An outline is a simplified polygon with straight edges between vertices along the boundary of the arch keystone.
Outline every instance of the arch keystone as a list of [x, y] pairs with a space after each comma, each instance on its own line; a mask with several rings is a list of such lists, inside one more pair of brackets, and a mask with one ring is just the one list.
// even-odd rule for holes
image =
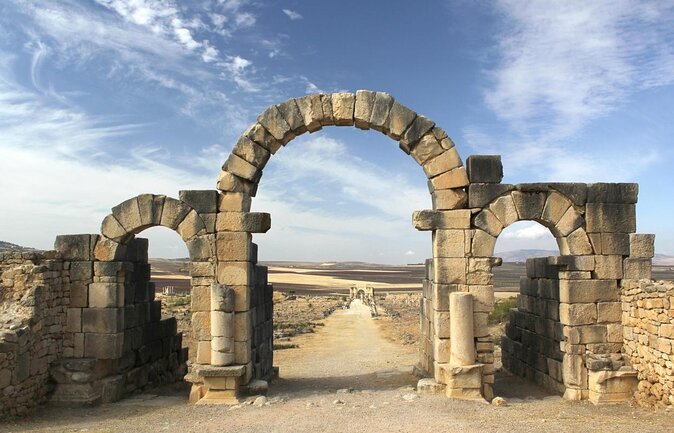
[[355, 95], [352, 93], [341, 92], [343, 93], [333, 93], [331, 97], [332, 107], [332, 112], [335, 124], [339, 126], [349, 126], [354, 124]]
[[376, 92], [365, 90], [357, 90], [356, 95], [354, 113], [354, 123], [357, 128], [365, 130], [370, 129], [370, 121], [372, 114]]
[[542, 193], [534, 193], [517, 191], [513, 191], [512, 196], [520, 219], [525, 220], [536, 220], [541, 218], [546, 199], [546, 194]]

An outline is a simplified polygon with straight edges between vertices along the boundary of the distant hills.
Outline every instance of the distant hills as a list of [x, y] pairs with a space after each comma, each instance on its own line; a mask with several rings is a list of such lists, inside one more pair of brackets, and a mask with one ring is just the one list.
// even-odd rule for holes
[[516, 263], [521, 263], [526, 262], [526, 260], [530, 258], [541, 257], [555, 256], [559, 255], [559, 251], [554, 250], [532, 249], [522, 249], [518, 250], [509, 251], [501, 252], [495, 252], [494, 256], [502, 258], [503, 262]]
[[36, 251], [36, 249], [27, 247], [25, 247], [8, 242], [2, 241], [0, 241], [0, 253], [5, 252], [16, 251], [25, 252], [32, 251]]

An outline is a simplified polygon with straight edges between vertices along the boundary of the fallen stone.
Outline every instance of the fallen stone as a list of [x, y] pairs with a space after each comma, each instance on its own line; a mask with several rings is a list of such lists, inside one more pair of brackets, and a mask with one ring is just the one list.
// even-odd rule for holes
[[508, 406], [508, 404], [507, 400], [501, 397], [494, 397], [496, 398], [492, 399], [491, 403], [493, 406], [497, 406], [504, 407]]

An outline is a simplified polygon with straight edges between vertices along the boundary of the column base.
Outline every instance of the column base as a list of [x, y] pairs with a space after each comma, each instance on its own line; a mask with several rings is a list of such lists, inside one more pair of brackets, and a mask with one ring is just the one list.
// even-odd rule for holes
[[203, 385], [193, 385], [190, 395], [190, 402], [196, 404], [225, 404], [230, 405], [239, 403], [239, 397], [242, 385], [242, 380], [245, 375], [246, 369], [244, 365], [218, 367], [209, 365], [199, 365], [194, 367], [194, 373]]
[[443, 375], [446, 381], [445, 395], [449, 398], [463, 400], [468, 400], [485, 401], [482, 391], [482, 371], [485, 364], [475, 364], [466, 366], [454, 366], [444, 365], [441, 367], [444, 371]]

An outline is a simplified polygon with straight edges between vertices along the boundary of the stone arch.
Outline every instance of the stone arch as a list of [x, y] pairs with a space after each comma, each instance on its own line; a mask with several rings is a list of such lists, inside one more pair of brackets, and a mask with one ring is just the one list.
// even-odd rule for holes
[[249, 197], [255, 196], [262, 171], [271, 156], [294, 138], [306, 132], [315, 132], [326, 126], [354, 126], [362, 130], [372, 129], [383, 133], [399, 143], [399, 147], [420, 165], [428, 179], [428, 184], [433, 200], [433, 208], [445, 210], [465, 208], [468, 202], [465, 188], [469, 183], [467, 174], [455, 145], [448, 135], [431, 120], [411, 110], [398, 102], [388, 93], [360, 90], [355, 93], [312, 94], [299, 98], [292, 98], [282, 103], [268, 107], [237, 141], [218, 178], [217, 188], [224, 192], [242, 193]]
[[557, 241], [561, 255], [591, 255], [596, 253], [588, 235], [585, 230], [586, 226], [583, 209], [579, 209], [570, 198], [561, 192], [552, 188], [541, 188], [536, 190], [520, 190], [516, 189], [505, 193], [494, 199], [473, 217], [473, 224], [476, 230], [473, 240], [473, 255], [485, 257], [491, 257], [498, 237], [504, 229], [515, 222], [528, 220], [537, 222], [548, 228]]

